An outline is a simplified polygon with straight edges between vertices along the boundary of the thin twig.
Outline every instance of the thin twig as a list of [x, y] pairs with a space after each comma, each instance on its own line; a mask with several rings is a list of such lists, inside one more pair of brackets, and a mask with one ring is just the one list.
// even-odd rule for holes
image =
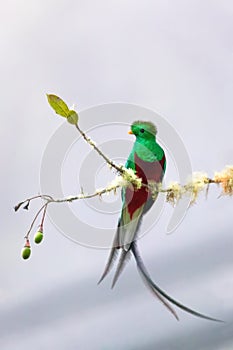
[[14, 210], [17, 211], [23, 204], [27, 203], [27, 210], [29, 206], [29, 205], [31, 201], [31, 200], [35, 199], [40, 198], [47, 200], [47, 199], [51, 199], [53, 198], [49, 195], [38, 195], [28, 198], [21, 202], [16, 205], [15, 204]]
[[46, 203], [44, 209], [41, 222], [40, 227], [40, 231], [43, 232], [43, 226], [46, 214], [47, 209], [49, 202], [51, 202], [51, 200], [48, 202]]
[[47, 207], [48, 203], [48, 202], [44, 204], [39, 210], [36, 214], [31, 224], [27, 233], [24, 238], [27, 240], [29, 239], [29, 236], [32, 229], [39, 215], [44, 208]]
[[77, 129], [82, 136], [88, 144], [92, 146], [95, 150], [106, 162], [108, 164], [112, 167], [116, 169], [119, 173], [123, 174], [124, 173], [124, 169], [123, 167], [118, 165], [115, 163], [104, 154], [96, 145], [80, 128], [78, 125], [79, 124], [75, 124], [76, 129]]
[[103, 189], [95, 192], [91, 194], [84, 194], [82, 193], [76, 196], [66, 198], [62, 199], [54, 199], [49, 202], [58, 203], [71, 202], [82, 199], [89, 199], [95, 197], [100, 196], [104, 194], [108, 193], [115, 190], [121, 186], [119, 185], [118, 185], [113, 188], [110, 189], [106, 188]]

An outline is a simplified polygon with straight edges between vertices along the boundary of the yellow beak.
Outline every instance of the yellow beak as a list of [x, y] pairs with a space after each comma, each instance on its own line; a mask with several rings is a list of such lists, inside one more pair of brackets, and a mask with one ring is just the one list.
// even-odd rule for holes
[[130, 130], [129, 129], [128, 134], [133, 134], [132, 130]]

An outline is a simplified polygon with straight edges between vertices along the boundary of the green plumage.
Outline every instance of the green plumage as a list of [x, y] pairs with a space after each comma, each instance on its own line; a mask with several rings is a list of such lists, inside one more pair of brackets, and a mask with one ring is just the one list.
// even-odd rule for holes
[[[157, 130], [155, 126], [151, 122], [147, 122], [137, 121], [132, 124], [131, 129], [132, 133], [136, 136], [136, 140], [134, 144], [133, 148], [126, 163], [126, 167], [135, 170], [135, 153], [143, 160], [148, 162], [161, 161], [164, 156], [164, 152], [160, 145], [156, 141], [156, 136]], [[165, 172], [165, 167], [164, 170]]]
[[117, 231], [114, 238], [113, 245], [104, 271], [99, 282], [100, 283], [110, 271], [119, 252], [120, 255], [116, 271], [113, 280], [112, 287], [114, 286], [132, 252], [137, 264], [138, 269], [143, 280], [146, 285], [163, 304], [175, 317], [178, 320], [179, 319], [175, 311], [168, 302], [172, 303], [183, 310], [195, 316], [214, 321], [219, 321], [219, 320], [206, 316], [187, 307], [177, 301], [164, 292], [162, 289], [153, 282], [148, 273], [139, 254], [136, 243], [137, 235], [143, 215], [151, 208], [155, 200], [147, 185], [162, 182], [166, 167], [166, 161], [164, 152], [160, 145], [156, 142], [156, 138], [157, 130], [154, 124], [150, 122], [141, 121], [137, 121], [132, 124], [130, 134], [136, 135], [136, 140], [126, 163], [126, 168], [130, 168], [134, 170], [138, 177], [142, 179], [143, 186], [139, 189], [134, 189], [132, 185], [122, 190], [122, 200], [123, 204], [120, 218], [118, 224]]
[[163, 149], [157, 144], [156, 139], [157, 130], [154, 124], [150, 122], [141, 121], [137, 121], [132, 124], [130, 133], [135, 135], [136, 137], [132, 150], [126, 163], [126, 168], [130, 168], [134, 170], [138, 177], [142, 179], [143, 186], [139, 189], [135, 189], [131, 186], [122, 190], [122, 200], [123, 204], [120, 218], [118, 223], [118, 227], [114, 241], [115, 246], [112, 250], [106, 267], [101, 280], [104, 278], [111, 268], [114, 257], [119, 251], [120, 247], [122, 250], [118, 265], [113, 281], [113, 287], [116, 282], [124, 266], [126, 259], [129, 255], [132, 243], [136, 238], [140, 223], [144, 213], [150, 209], [154, 202], [150, 190], [146, 187], [148, 184], [161, 182], [163, 177], [166, 166], [166, 162]]

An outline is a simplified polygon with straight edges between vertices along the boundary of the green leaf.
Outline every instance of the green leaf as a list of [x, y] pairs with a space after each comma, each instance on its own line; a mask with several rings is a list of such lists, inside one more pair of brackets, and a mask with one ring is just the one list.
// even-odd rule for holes
[[69, 110], [67, 118], [67, 121], [71, 124], [72, 124], [76, 125], [78, 121], [78, 117], [79, 119], [77, 112], [73, 110]]
[[51, 94], [47, 94], [47, 98], [50, 105], [57, 114], [63, 117], [65, 117], [67, 118], [69, 114], [69, 109], [65, 102], [59, 97], [55, 95]]

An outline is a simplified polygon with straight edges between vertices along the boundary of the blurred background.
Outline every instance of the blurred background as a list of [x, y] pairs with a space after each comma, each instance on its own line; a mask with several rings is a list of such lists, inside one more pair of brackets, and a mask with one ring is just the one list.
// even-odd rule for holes
[[[167, 311], [145, 288], [138, 275], [134, 262], [130, 261], [114, 290], [110, 289], [111, 277], [97, 287], [97, 282], [105, 264], [108, 251], [88, 248], [76, 244], [59, 233], [49, 220], [46, 221], [46, 238], [41, 246], [34, 247], [30, 261], [23, 261], [20, 256], [24, 236], [33, 217], [34, 204], [29, 212], [14, 213], [13, 206], [21, 200], [40, 191], [39, 177], [41, 161], [48, 142], [63, 120], [55, 116], [47, 104], [45, 93], [56, 93], [71, 104], [75, 103], [79, 112], [97, 104], [113, 102], [133, 103], [156, 111], [165, 117], [178, 133], [186, 146], [194, 170], [204, 170], [211, 176], [215, 170], [220, 170], [227, 164], [232, 164], [233, 146], [232, 142], [233, 28], [233, 3], [229, 0], [201, 0], [101, 1], [33, 1], [12, 0], [1, 4], [0, 20], [1, 120], [1, 208], [0, 323], [0, 347], [5, 350], [38, 349], [88, 349], [107, 350], [111, 349], [208, 350], [233, 350], [233, 263], [232, 198], [219, 197], [220, 189], [211, 188], [207, 201], [203, 195], [188, 212], [184, 220], [173, 234], [166, 235], [167, 215], [171, 215], [172, 209], [167, 205], [155, 229], [140, 240], [140, 249], [149, 270], [155, 281], [176, 299], [199, 311], [226, 321], [222, 324], [201, 320], [177, 310], [181, 322], [176, 321]], [[168, 170], [165, 181], [176, 180]]]

